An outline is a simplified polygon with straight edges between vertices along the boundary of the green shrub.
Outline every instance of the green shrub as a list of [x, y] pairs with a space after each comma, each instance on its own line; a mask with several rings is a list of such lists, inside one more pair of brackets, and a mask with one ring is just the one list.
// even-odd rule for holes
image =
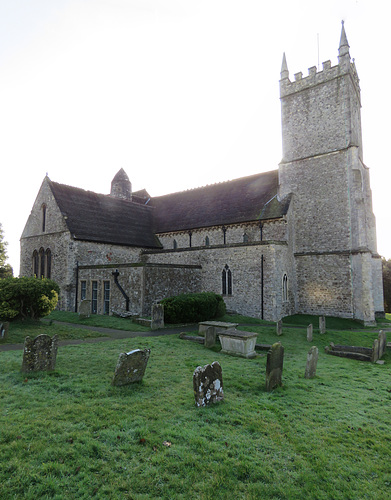
[[209, 320], [223, 316], [227, 310], [223, 299], [220, 295], [210, 292], [202, 292], [204, 293], [187, 294], [183, 294], [164, 299], [160, 302], [164, 305], [164, 311], [165, 321], [172, 324], [183, 323], [189, 323]]
[[27, 318], [38, 319], [49, 314], [54, 310], [58, 302], [59, 286], [54, 281], [47, 279], [27, 278], [29, 277], [11, 278], [0, 280], [0, 318], [7, 320], [11, 320], [17, 318]]

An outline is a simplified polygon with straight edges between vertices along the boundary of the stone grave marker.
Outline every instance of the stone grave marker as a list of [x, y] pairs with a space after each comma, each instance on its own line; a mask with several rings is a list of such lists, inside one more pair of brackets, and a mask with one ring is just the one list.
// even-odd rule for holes
[[210, 348], [214, 347], [216, 342], [216, 328], [212, 326], [210, 327], [209, 327], [204, 331], [205, 335], [205, 338], [204, 343], [205, 347]]
[[319, 319], [319, 330], [320, 334], [325, 334], [326, 330], [326, 321], [325, 316], [320, 316]]
[[139, 348], [126, 353], [121, 353], [119, 356], [112, 382], [112, 385], [117, 386], [122, 386], [141, 381], [143, 378], [150, 354], [150, 349], [140, 350]]
[[6, 339], [8, 336], [9, 322], [1, 322], [0, 320], [0, 340]]
[[266, 374], [266, 391], [270, 392], [277, 387], [282, 385], [282, 375], [283, 365], [284, 349], [280, 342], [276, 342], [278, 343], [273, 344], [267, 355]]
[[305, 378], [307, 379], [314, 378], [316, 374], [317, 363], [318, 361], [318, 356], [319, 352], [317, 347], [316, 346], [312, 346], [307, 355], [307, 360], [305, 372]]
[[159, 329], [164, 328], [164, 306], [161, 304], [154, 304], [152, 305], [151, 318], [151, 330], [155, 330]]
[[313, 338], [313, 325], [311, 324], [310, 323], [307, 327], [307, 340], [308, 342], [312, 342]]
[[22, 372], [50, 371], [55, 369], [56, 359], [58, 347], [58, 339], [56, 335], [51, 338], [51, 337], [45, 334], [40, 334], [35, 339], [31, 339], [28, 335], [25, 339], [22, 366]]
[[387, 341], [385, 332], [382, 330], [380, 330], [379, 333], [378, 337], [379, 343], [379, 359], [382, 358], [382, 357], [386, 350], [387, 345]]
[[371, 362], [375, 363], [376, 362], [379, 360], [379, 350], [380, 346], [379, 343], [379, 339], [375, 339], [373, 343], [372, 351]]
[[211, 365], [199, 366], [195, 369], [193, 376], [193, 385], [195, 400], [195, 404], [197, 407], [206, 406], [220, 401], [224, 398], [222, 374], [222, 368], [218, 362], [213, 362]]
[[276, 322], [276, 330], [277, 336], [281, 336], [282, 334], [282, 320], [280, 320]]
[[79, 318], [81, 319], [85, 319], [90, 317], [91, 311], [91, 300], [87, 299], [85, 299], [80, 302], [79, 311]]

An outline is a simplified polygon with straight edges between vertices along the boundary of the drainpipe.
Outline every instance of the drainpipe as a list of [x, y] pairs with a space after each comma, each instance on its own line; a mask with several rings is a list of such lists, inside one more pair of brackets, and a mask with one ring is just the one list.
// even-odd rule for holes
[[260, 223], [259, 227], [260, 231], [260, 241], [263, 241], [263, 225], [261, 220]]
[[75, 298], [75, 312], [77, 312], [78, 306], [78, 288], [79, 270], [79, 265], [77, 260], [76, 262], [76, 281]]
[[116, 272], [112, 272], [113, 278], [114, 276], [114, 281], [120, 291], [124, 297], [126, 301], [126, 312], [130, 311], [129, 310], [129, 302], [130, 300], [128, 296], [121, 286], [118, 281], [118, 277], [120, 273], [119, 272], [117, 268], [115, 271]]
[[262, 253], [261, 258], [261, 318], [263, 321], [264, 317], [264, 257]]

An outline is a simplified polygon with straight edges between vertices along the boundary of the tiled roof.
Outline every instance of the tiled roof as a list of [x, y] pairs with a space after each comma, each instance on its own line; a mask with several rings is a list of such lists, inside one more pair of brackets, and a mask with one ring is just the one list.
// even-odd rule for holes
[[276, 170], [234, 180], [158, 197], [150, 198], [144, 189], [133, 194], [133, 202], [49, 181], [52, 191], [69, 229], [75, 239], [149, 248], [160, 248], [161, 244], [155, 234], [213, 226], [277, 218], [281, 217], [288, 212], [290, 196], [280, 201], [277, 199], [278, 171]]
[[289, 198], [281, 202], [277, 201], [278, 171], [276, 170], [230, 181], [154, 198], [150, 201], [156, 210], [155, 221], [155, 228], [157, 233], [186, 230], [211, 226], [244, 222], [265, 219], [278, 218], [286, 214], [289, 207]]
[[149, 248], [157, 248], [162, 247], [153, 232], [153, 209], [147, 206], [120, 199], [49, 181], [54, 196], [68, 226], [69, 230], [75, 239]]

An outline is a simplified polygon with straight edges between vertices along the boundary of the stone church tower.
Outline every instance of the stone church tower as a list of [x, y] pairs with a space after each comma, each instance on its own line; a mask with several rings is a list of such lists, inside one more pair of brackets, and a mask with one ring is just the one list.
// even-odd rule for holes
[[302, 72], [295, 74], [295, 81], [290, 81], [285, 53], [281, 70], [280, 93], [282, 112], [282, 129], [283, 157], [279, 167], [279, 197], [292, 193], [292, 236], [297, 286], [298, 312], [303, 313], [354, 317], [368, 324], [373, 323], [375, 315], [383, 310], [382, 277], [381, 260], [376, 248], [375, 219], [373, 213], [368, 169], [363, 162], [360, 109], [361, 105], [359, 81], [354, 61], [350, 60], [349, 47], [343, 24], [339, 49], [338, 65], [332, 67], [330, 61], [324, 62], [322, 71], [318, 72], [316, 67], [309, 68], [309, 76], [303, 78]]

